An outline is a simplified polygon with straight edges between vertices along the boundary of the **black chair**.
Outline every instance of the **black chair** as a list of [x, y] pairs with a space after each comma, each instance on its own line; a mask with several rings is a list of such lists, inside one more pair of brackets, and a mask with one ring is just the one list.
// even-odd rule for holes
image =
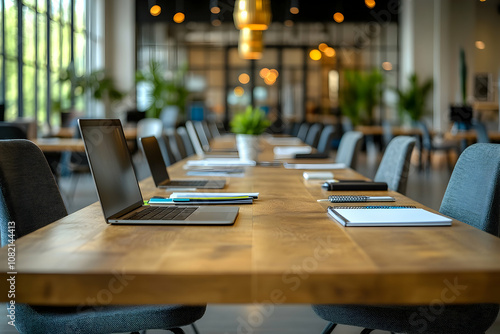
[[[314, 305], [313, 310], [322, 318], [330, 322], [324, 330], [323, 334], [331, 333], [337, 324], [358, 326], [367, 328], [361, 333], [369, 333], [374, 329], [407, 333], [449, 333], [460, 334], [483, 333], [494, 323], [499, 311], [499, 304], [468, 304], [462, 305], [446, 304], [440, 308], [439, 314], [432, 314], [432, 320], [420, 317], [414, 318], [424, 306], [377, 306], [355, 305]], [[459, 158], [450, 179], [440, 207], [440, 212], [491, 234], [495, 236], [499, 236], [500, 212], [500, 144], [475, 144], [466, 149]]]
[[328, 125], [322, 130], [318, 143], [317, 148], [318, 152], [327, 155], [330, 153], [332, 146], [332, 141], [334, 137], [335, 133], [335, 129], [334, 125]]
[[193, 155], [195, 154], [194, 149], [186, 129], [185, 127], [178, 127], [176, 131], [178, 131], [177, 132], [181, 138], [184, 145], [184, 148], [186, 152], [186, 156], [188, 157]]
[[317, 148], [318, 143], [321, 132], [323, 128], [323, 124], [319, 123], [315, 123], [309, 128], [305, 141], [305, 143], [312, 147]]
[[434, 152], [439, 151], [443, 151], [446, 153], [448, 166], [451, 171], [454, 163], [450, 159], [449, 151], [454, 152], [458, 155], [460, 155], [460, 146], [458, 142], [452, 141], [444, 141], [437, 143], [433, 142], [430, 132], [425, 122], [421, 121], [418, 125], [421, 131], [422, 139], [421, 141], [420, 154], [422, 157], [422, 150], [426, 150], [427, 156], [426, 169], [429, 170], [431, 163], [431, 157]]
[[403, 136], [399, 136], [392, 139], [387, 146], [373, 181], [380, 182], [387, 182], [389, 190], [390, 189], [405, 195], [410, 163], [411, 155], [416, 142], [415, 137]]
[[347, 131], [342, 137], [337, 151], [336, 160], [337, 163], [343, 163], [348, 167], [356, 170], [357, 161], [357, 157], [360, 153], [363, 136], [362, 132], [354, 131]]
[[0, 122], [0, 139], [27, 139], [27, 135], [25, 130], [19, 126], [14, 124], [4, 123], [6, 122]]
[[[40, 149], [32, 142], [25, 140], [6, 140], [0, 142], [0, 207], [0, 233], [2, 247], [8, 243], [8, 222], [14, 221], [16, 225], [15, 234], [16, 239], [35, 231], [68, 215], [54, 178]], [[72, 334], [76, 333], [95, 334], [131, 332], [137, 333], [145, 329], [163, 329], [178, 333], [185, 333], [178, 327], [190, 325], [202, 317], [205, 311], [206, 306], [159, 305], [145, 306], [127, 306], [85, 307], [73, 306], [55, 307], [21, 304], [16, 303], [16, 329], [22, 334]]]

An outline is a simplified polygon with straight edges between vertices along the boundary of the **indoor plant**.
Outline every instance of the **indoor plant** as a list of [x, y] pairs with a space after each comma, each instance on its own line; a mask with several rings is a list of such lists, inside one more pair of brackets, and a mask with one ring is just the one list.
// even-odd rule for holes
[[379, 71], [375, 70], [368, 72], [364, 72], [349, 70], [344, 72], [344, 84], [340, 96], [340, 105], [342, 113], [349, 118], [353, 126], [363, 123], [370, 125], [374, 123], [374, 119], [373, 110], [380, 100], [381, 90], [381, 85], [383, 81], [383, 78]]
[[399, 98], [397, 104], [397, 109], [401, 118], [404, 118], [406, 114], [413, 123], [418, 122], [425, 113], [426, 109], [425, 107], [427, 95], [431, 92], [433, 84], [433, 80], [429, 79], [420, 85], [417, 74], [412, 74], [409, 79], [409, 87], [405, 90], [396, 89]]
[[148, 106], [146, 110], [146, 116], [158, 118], [163, 109], [168, 106], [177, 106], [178, 112], [183, 113], [185, 108], [186, 102], [189, 92], [184, 84], [184, 76], [187, 70], [187, 66], [181, 66], [173, 75], [169, 80], [165, 75], [165, 71], [160, 63], [155, 61], [151, 61], [147, 70], [143, 71], [137, 71], [136, 76], [136, 83], [144, 83], [149, 86], [147, 90], [147, 102]]
[[231, 129], [236, 135], [236, 142], [239, 154], [241, 160], [256, 160], [258, 154], [259, 138], [258, 136], [264, 132], [271, 124], [263, 111], [258, 108], [253, 108], [252, 106], [248, 106], [245, 111], [245, 112], [235, 115], [233, 119], [230, 123]]

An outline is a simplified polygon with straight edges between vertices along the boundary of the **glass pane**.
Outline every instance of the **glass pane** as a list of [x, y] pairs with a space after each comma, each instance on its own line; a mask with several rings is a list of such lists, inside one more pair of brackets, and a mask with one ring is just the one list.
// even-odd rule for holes
[[61, 52], [60, 51], [60, 26], [56, 24], [51, 24], [50, 28], [51, 32], [51, 48], [50, 53], [51, 51], [51, 62], [50, 66], [52, 71], [59, 71], [60, 63]]
[[38, 6], [37, 8], [38, 12], [43, 13], [47, 12], [46, 11], [46, 0], [38, 0], [37, 6]]
[[6, 109], [5, 118], [7, 121], [16, 119], [18, 115], [18, 107], [17, 103], [18, 95], [18, 67], [16, 61], [8, 61], [7, 59], [6, 64]]
[[36, 48], [35, 41], [35, 22], [36, 16], [35, 12], [31, 9], [27, 7], [23, 7], [23, 58], [24, 62], [32, 64], [35, 62], [35, 46]]
[[13, 0], [7, 0], [5, 3], [6, 7], [5, 36], [5, 49], [6, 55], [17, 57], [17, 42], [18, 38], [17, 37], [18, 31], [17, 26], [18, 22], [17, 15], [17, 7]]
[[38, 22], [38, 54], [37, 61], [40, 67], [41, 66], [45, 66], [47, 63], [47, 44], [46, 34], [47, 36], [46, 27], [46, 16], [42, 14], [38, 14], [37, 16]]
[[64, 23], [71, 23], [71, 1], [73, 0], [62, 0], [62, 19]]
[[[0, 37], [2, 32], [3, 14], [3, 6], [0, 6]], [[2, 50], [3, 44], [3, 40], [4, 39], [0, 38], [0, 50]]]
[[69, 66], [71, 59], [71, 51], [70, 47], [71, 43], [71, 29], [69, 25], [65, 25], [61, 28], [63, 29], [62, 44], [62, 68], [65, 69]]
[[50, 3], [51, 8], [50, 9], [51, 18], [55, 20], [59, 20], [60, 18], [60, 0], [51, 0]]
[[46, 121], [46, 112], [47, 108], [46, 104], [47, 100], [47, 71], [43, 68], [38, 69], [38, 85], [37, 89], [38, 101], [38, 124], [43, 125]]
[[23, 117], [29, 117], [35, 119], [35, 96], [36, 92], [35, 85], [35, 69], [31, 66], [23, 66], [23, 109], [24, 107], [23, 113]]
[[23, 0], [22, 2], [27, 5], [31, 6], [33, 9], [36, 5], [36, 0]]
[[86, 47], [86, 41], [85, 34], [83, 33], [76, 33], [75, 35], [74, 58], [74, 62], [76, 74], [79, 76], [83, 75], [86, 71], [85, 69]]
[[[3, 72], [2, 74], [3, 68], [3, 64], [4, 58], [0, 53], [0, 78], [2, 78]], [[0, 82], [0, 92], [3, 91], [4, 82], [1, 79]], [[3, 101], [2, 100], [2, 96], [0, 96], [0, 104], [2, 104], [5, 102]]]
[[75, 28], [79, 30], [85, 29], [86, 25], [85, 23], [86, 19], [85, 15], [86, 13], [85, 6], [86, 8], [86, 1], [84, 0], [75, 0], [75, 13], [74, 18]]

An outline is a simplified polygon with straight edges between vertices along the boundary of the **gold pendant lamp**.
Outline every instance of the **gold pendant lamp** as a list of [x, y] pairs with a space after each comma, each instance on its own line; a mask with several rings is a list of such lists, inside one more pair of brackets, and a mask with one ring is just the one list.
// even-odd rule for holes
[[261, 59], [263, 50], [263, 32], [260, 30], [252, 30], [248, 28], [244, 28], [240, 30], [238, 48], [239, 54], [241, 58], [246, 59]]
[[233, 15], [234, 23], [237, 29], [250, 28], [248, 29], [261, 31], [263, 30], [267, 30], [271, 21], [271, 13], [270, 0], [236, 0]]

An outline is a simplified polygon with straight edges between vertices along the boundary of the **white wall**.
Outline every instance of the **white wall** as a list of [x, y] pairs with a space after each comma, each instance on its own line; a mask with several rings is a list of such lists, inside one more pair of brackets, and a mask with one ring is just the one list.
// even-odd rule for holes
[[[133, 94], [135, 90], [135, 61], [136, 57], [135, 20], [135, 0], [105, 0], [105, 70], [115, 81], [117, 88], [122, 91]], [[114, 107], [115, 114], [112, 114], [110, 110], [106, 110], [106, 117], [117, 117], [127, 108], [126, 101], [124, 105]], [[132, 95], [129, 99], [135, 99]]]

